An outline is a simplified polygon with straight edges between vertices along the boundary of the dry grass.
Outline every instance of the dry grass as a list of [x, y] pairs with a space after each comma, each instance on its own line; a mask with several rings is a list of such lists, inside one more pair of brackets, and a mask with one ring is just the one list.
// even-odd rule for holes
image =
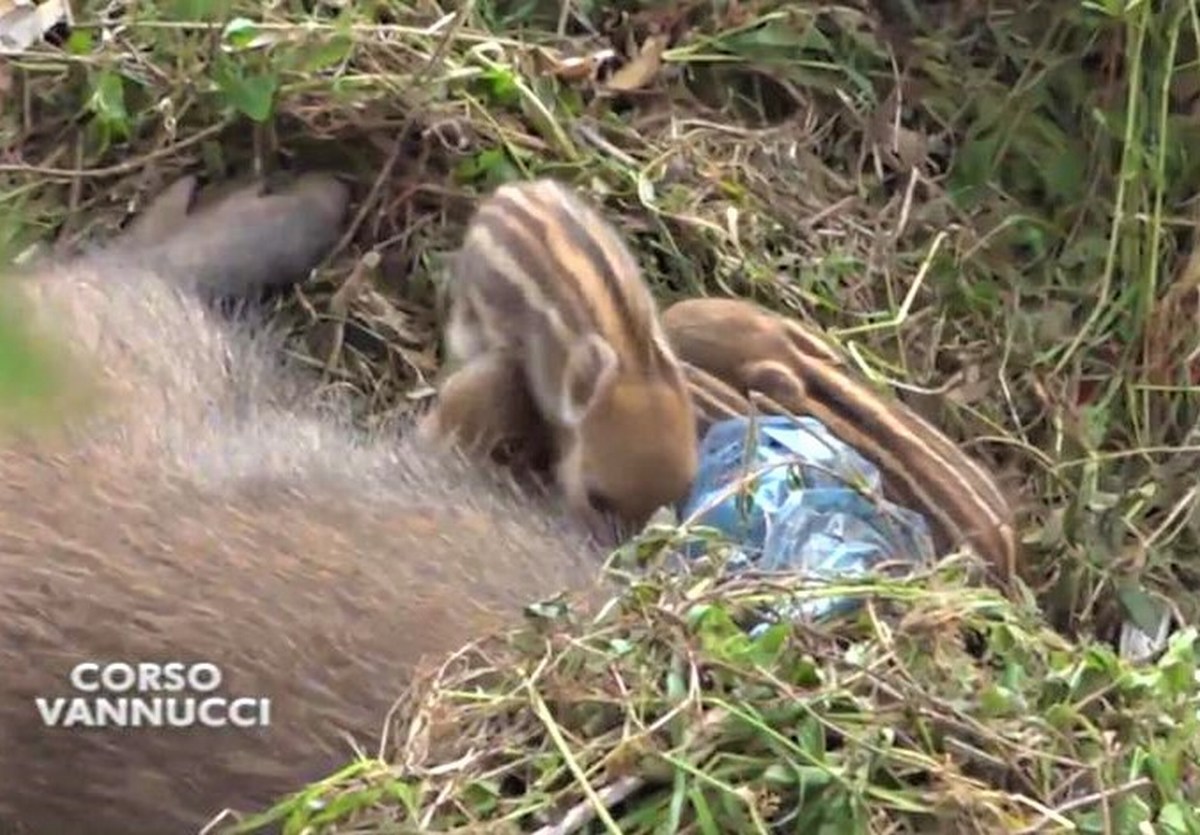
[[[1188, 261], [1200, 159], [1195, 153], [1200, 13], [1189, 3], [926, 3], [915, 20], [904, 3], [504, 3], [482, 0], [461, 9], [391, 0], [346, 6], [175, 0], [167, 3], [81, 4], [63, 49], [40, 48], [1, 64], [0, 239], [11, 254], [37, 239], [69, 246], [112, 231], [158, 187], [186, 168], [212, 177], [301, 166], [335, 167], [356, 184], [356, 220], [334, 259], [280, 307], [319, 383], [355, 389], [364, 423], [383, 424], [426, 398], [439, 361], [431, 289], [477, 194], [508, 178], [553, 173], [592, 193], [622, 225], [662, 301], [704, 293], [747, 296], [828, 330], [870, 375], [884, 379], [1004, 476], [1025, 510], [1024, 534], [1038, 583], [1020, 609], [958, 583], [956, 569], [898, 585], [867, 585], [868, 611], [818, 629], [781, 627], [752, 642], [731, 625], [753, 589], [743, 577], [645, 579], [600, 623], [560, 625], [522, 649], [494, 643], [482, 657], [456, 661], [417, 688], [394, 733], [409, 746], [313, 792], [327, 804], [315, 818], [342, 832], [385, 831], [387, 819], [414, 828], [544, 832], [957, 831], [1130, 831], [1152, 813], [1161, 831], [1200, 831], [1195, 796], [1196, 698], [1190, 635], [1157, 668], [1135, 672], [1091, 640], [1165, 606], [1196, 619], [1197, 268]], [[507, 672], [481, 689], [472, 682], [489, 666]], [[1033, 603], [1076, 644], [1043, 629]], [[447, 740], [429, 734], [444, 722], [463, 731]], [[381, 262], [349, 281], [368, 252]], [[310, 814], [297, 801], [291, 832]]]

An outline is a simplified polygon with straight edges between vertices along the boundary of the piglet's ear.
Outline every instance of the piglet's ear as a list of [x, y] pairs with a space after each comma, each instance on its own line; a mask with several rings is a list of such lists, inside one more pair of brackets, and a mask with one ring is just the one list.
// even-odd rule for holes
[[564, 386], [559, 415], [560, 422], [569, 427], [577, 427], [594, 406], [600, 396], [606, 392], [614, 380], [618, 364], [617, 356], [611, 345], [599, 334], [591, 334], [578, 340], [571, 348], [564, 371]]
[[770, 398], [780, 405], [797, 414], [803, 412], [806, 398], [806, 391], [803, 382], [792, 370], [782, 363], [770, 359], [745, 365], [741, 370], [744, 386], [749, 391], [755, 391]]

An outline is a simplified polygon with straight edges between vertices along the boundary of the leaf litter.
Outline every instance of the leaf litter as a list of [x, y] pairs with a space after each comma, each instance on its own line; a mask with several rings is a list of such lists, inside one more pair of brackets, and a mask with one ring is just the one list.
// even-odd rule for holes
[[[248, 4], [235, 0], [179, 0], [158, 4], [76, 3], [68, 27], [31, 24], [29, 3], [4, 7], [15, 49], [1, 63], [1, 231], [8, 253], [48, 244], [68, 248], [113, 232], [153, 193], [184, 171], [216, 180], [238, 171], [318, 165], [336, 168], [355, 186], [355, 221], [334, 259], [277, 306], [295, 354], [325, 381], [357, 390], [362, 423], [375, 426], [423, 407], [439, 365], [436, 288], [476, 196], [512, 177], [559, 175], [592, 194], [625, 230], [661, 303], [698, 294], [741, 295], [827, 331], [871, 378], [886, 382], [1004, 477], [1022, 509], [1029, 582], [1012, 600], [968, 584], [964, 554], [909, 580], [864, 579], [831, 587], [726, 572], [720, 548], [685, 572], [661, 560], [624, 577], [609, 609], [589, 616], [563, 605], [538, 606], [524, 629], [486, 638], [424, 671], [390, 720], [376, 757], [353, 763], [241, 828], [306, 832], [1094, 832], [1200, 832], [1195, 632], [1185, 626], [1141, 665], [1119, 657], [1122, 623], [1196, 622], [1197, 473], [1193, 211], [1200, 175], [1194, 104], [1200, 85], [1200, 22], [1189, 4], [1033, 3], [513, 3], [485, 0], [452, 11], [429, 2]], [[855, 595], [864, 608], [829, 622], [779, 624], [752, 638], [740, 626], [772, 595]], [[652, 556], [678, 532], [665, 530], [636, 545]]]

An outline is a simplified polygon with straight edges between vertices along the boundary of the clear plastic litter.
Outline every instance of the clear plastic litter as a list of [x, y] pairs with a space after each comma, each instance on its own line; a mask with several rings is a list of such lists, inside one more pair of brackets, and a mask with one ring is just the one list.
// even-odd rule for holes
[[[711, 426], [700, 446], [700, 468], [690, 493], [679, 509], [681, 518], [694, 524], [715, 529], [736, 548], [729, 565], [736, 570], [785, 571], [828, 583], [863, 576], [884, 562], [914, 566], [933, 560], [934, 549], [927, 521], [921, 514], [883, 499], [879, 470], [859, 453], [832, 434], [822, 422], [810, 417], [769, 416], [727, 419]], [[818, 619], [852, 610], [855, 601], [831, 596], [818, 596], [779, 608], [780, 617]], [[697, 556], [704, 544], [694, 540], [685, 549], [685, 556]]]

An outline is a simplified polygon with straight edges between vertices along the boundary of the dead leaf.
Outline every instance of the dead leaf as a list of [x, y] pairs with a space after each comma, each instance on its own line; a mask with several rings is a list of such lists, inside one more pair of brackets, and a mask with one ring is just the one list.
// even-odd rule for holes
[[586, 56], [572, 56], [564, 57], [545, 48], [539, 48], [533, 54], [536, 69], [539, 74], [551, 75], [568, 82], [579, 82], [594, 78], [600, 67], [615, 58], [615, 52], [610, 49], [601, 50]]
[[[1143, 343], [1143, 358], [1149, 379], [1155, 384], [1168, 384], [1179, 371], [1182, 363], [1190, 379], [1195, 379], [1200, 372], [1200, 364], [1195, 361], [1195, 336], [1200, 319], [1200, 247], [1196, 247], [1188, 254], [1171, 285], [1154, 306]], [[1200, 230], [1200, 216], [1195, 227]]]
[[619, 92], [627, 92], [643, 88], [653, 81], [658, 75], [662, 66], [662, 57], [668, 45], [668, 38], [663, 35], [654, 35], [647, 38], [637, 56], [614, 73], [606, 85], [608, 89]]
[[920, 167], [929, 156], [930, 142], [928, 137], [923, 134], [901, 126], [894, 129], [889, 149], [895, 155], [903, 169], [910, 169]]
[[48, 0], [35, 6], [30, 0], [3, 0], [3, 12], [0, 12], [0, 54], [24, 52], [43, 38], [48, 31], [61, 22], [71, 23], [69, 8], [64, 0]]
[[931, 143], [930, 137], [901, 125], [904, 96], [911, 92], [910, 85], [902, 81], [892, 91], [879, 108], [871, 122], [868, 134], [888, 163], [903, 171], [922, 167], [929, 157]]

